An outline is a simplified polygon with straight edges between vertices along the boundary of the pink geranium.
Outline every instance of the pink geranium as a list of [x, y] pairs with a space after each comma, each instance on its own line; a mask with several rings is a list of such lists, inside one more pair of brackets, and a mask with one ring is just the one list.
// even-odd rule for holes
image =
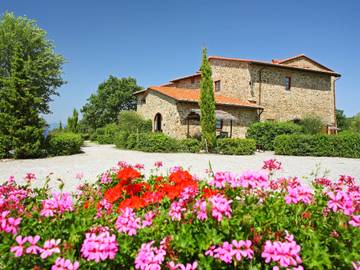
[[52, 266], [51, 270], [77, 270], [79, 267], [79, 262], [75, 261], [73, 264], [69, 259], [63, 259], [65, 258], [58, 257], [55, 262], [56, 263]]
[[61, 239], [56, 239], [58, 240], [52, 239], [48, 240], [46, 240], [44, 244], [42, 250], [41, 248], [41, 253], [40, 257], [43, 259], [47, 258], [47, 257], [51, 256], [56, 253], [60, 253], [60, 250], [59, 245], [61, 241]]
[[300, 202], [302, 202], [305, 204], [310, 204], [313, 198], [312, 190], [309, 188], [301, 186], [296, 186], [298, 187], [293, 188], [289, 186], [287, 190], [287, 195], [285, 196], [285, 200], [287, 204], [296, 204]]
[[50, 198], [42, 201], [42, 209], [39, 214], [46, 217], [53, 216], [56, 214], [62, 214], [67, 211], [71, 212], [72, 210], [73, 212], [73, 203], [72, 198], [70, 193], [53, 192], [53, 197]]
[[42, 249], [38, 246], [36, 245], [39, 240], [40, 240], [40, 236], [38, 235], [34, 236], [29, 236], [28, 235], [27, 240], [30, 245], [26, 250], [26, 253], [29, 254], [36, 254], [40, 253]]
[[0, 212], [0, 232], [3, 232], [10, 233], [14, 235], [16, 235], [18, 230], [19, 230], [19, 226], [21, 222], [22, 219], [20, 218], [9, 217], [10, 211], [2, 211], [4, 212]]
[[186, 209], [183, 201], [175, 201], [171, 203], [170, 207], [169, 214], [172, 220], [180, 221], [182, 216], [182, 212], [186, 211]]
[[24, 246], [24, 245], [27, 241], [27, 237], [23, 237], [20, 235], [16, 237], [16, 241], [18, 245], [19, 246], [15, 246], [11, 247], [10, 251], [14, 253], [16, 257], [21, 257], [23, 255], [25, 247]]
[[253, 250], [251, 249], [252, 243], [250, 240], [244, 240], [236, 241], [238, 240], [234, 240], [230, 243], [226, 241], [218, 246], [211, 246], [205, 253], [206, 256], [210, 256], [220, 260], [228, 264], [229, 264], [236, 260], [236, 261], [240, 261], [244, 258], [251, 259], [253, 258], [254, 254]]
[[131, 236], [136, 235], [137, 231], [137, 229], [141, 228], [141, 222], [140, 218], [137, 218], [132, 208], [127, 207], [123, 209], [121, 209], [121, 213], [118, 217], [115, 224], [115, 228], [119, 231], [117, 232], [122, 232], [127, 234]]
[[202, 220], [206, 220], [208, 218], [207, 213], [207, 204], [206, 200], [202, 199], [201, 200], [197, 200], [194, 205], [194, 211], [197, 217], [197, 219]]
[[270, 159], [265, 161], [264, 162], [263, 169], [265, 169], [271, 171], [276, 170], [280, 170], [281, 168], [281, 162], [280, 162], [275, 159]]
[[[154, 242], [155, 241], [150, 241], [152, 242], [142, 244], [140, 249], [135, 259], [135, 269], [145, 270], [160, 269], [162, 264], [165, 259], [166, 252], [165, 247], [162, 243], [159, 248], [153, 246]], [[164, 242], [165, 238], [162, 242], [163, 244]]]
[[218, 194], [209, 198], [210, 203], [211, 201], [212, 207], [212, 215], [217, 221], [221, 221], [224, 217], [226, 217], [230, 218], [232, 213], [231, 206], [232, 200], [230, 200], [226, 199], [224, 195]]

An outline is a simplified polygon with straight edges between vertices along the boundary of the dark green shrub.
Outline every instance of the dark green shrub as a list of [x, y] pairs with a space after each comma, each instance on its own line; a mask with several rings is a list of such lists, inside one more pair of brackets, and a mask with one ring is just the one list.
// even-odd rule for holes
[[256, 144], [258, 149], [267, 150], [274, 150], [274, 140], [276, 136], [284, 134], [297, 134], [302, 132], [302, 127], [296, 124], [289, 122], [254, 122], [249, 128], [247, 132], [247, 138], [256, 139]]
[[79, 153], [82, 145], [83, 144], [83, 140], [79, 134], [72, 133], [68, 132], [57, 132], [55, 133], [51, 133], [47, 138], [47, 142], [46, 144], [48, 153], [53, 156], [65, 155], [69, 155], [77, 153]]
[[9, 136], [1, 135], [0, 136], [0, 159], [10, 157], [10, 153], [8, 152], [11, 150], [12, 146], [12, 141], [10, 137]]
[[146, 120], [140, 115], [135, 111], [123, 111], [119, 113], [118, 122], [119, 122], [118, 126], [121, 131], [126, 131], [129, 133], [142, 133], [151, 132], [152, 130], [152, 121], [150, 120]]
[[324, 129], [325, 125], [321, 119], [317, 116], [306, 116], [301, 120], [299, 124], [303, 127], [303, 130], [305, 134], [317, 134], [321, 133]]
[[192, 138], [188, 138], [186, 139], [180, 140], [179, 143], [180, 151], [184, 152], [195, 153], [199, 152], [201, 148], [201, 143], [199, 140]]
[[112, 144], [114, 143], [114, 139], [116, 135], [120, 130], [119, 126], [117, 124], [113, 123], [114, 124], [109, 124], [102, 128], [98, 128], [96, 131], [96, 141], [100, 144]]
[[236, 155], [249, 155], [253, 154], [256, 150], [256, 141], [253, 139], [228, 138], [227, 138], [223, 138], [225, 139], [218, 139], [217, 142], [217, 152], [221, 154]]
[[144, 133], [140, 134], [131, 134], [128, 139], [129, 143], [128, 149], [130, 149], [135, 140], [136, 144], [134, 148], [136, 150], [147, 152], [179, 152], [180, 148], [178, 141], [175, 139], [165, 135], [162, 133]]
[[328, 135], [323, 135], [319, 134], [315, 135], [296, 134], [294, 135], [281, 135], [276, 138], [274, 142], [275, 148], [275, 154], [285, 155], [308, 156], [328, 156], [341, 157], [360, 158], [360, 134], [350, 134]]
[[[128, 141], [130, 134], [128, 132], [124, 131], [119, 131], [115, 136], [114, 140], [114, 144], [115, 144], [117, 148], [124, 149], [133, 149], [129, 147], [129, 139]], [[136, 138], [135, 140], [135, 145], [136, 143]]]

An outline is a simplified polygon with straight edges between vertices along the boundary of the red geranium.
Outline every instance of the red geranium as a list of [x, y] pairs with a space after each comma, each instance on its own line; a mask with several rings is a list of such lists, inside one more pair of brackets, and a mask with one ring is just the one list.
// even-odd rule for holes
[[118, 206], [118, 212], [119, 212], [123, 209], [127, 207], [135, 209], [139, 209], [147, 205], [145, 201], [141, 198], [137, 196], [133, 196], [133, 197], [126, 199], [120, 202]]
[[164, 193], [160, 192], [152, 192], [148, 191], [142, 195], [142, 199], [148, 204], [158, 203], [159, 202], [163, 199], [164, 195]]
[[202, 198], [206, 199], [207, 198], [211, 197], [219, 193], [219, 190], [215, 190], [205, 187], [204, 187], [202, 191], [203, 193]]
[[189, 181], [193, 181], [193, 178], [191, 174], [187, 171], [184, 171], [180, 170], [175, 172], [174, 172], [170, 174], [169, 179], [170, 182], [179, 183], [187, 182]]
[[130, 167], [127, 167], [120, 170], [117, 175], [117, 179], [122, 180], [123, 183], [127, 183], [133, 179], [140, 178], [141, 174], [137, 171], [134, 169]]
[[104, 197], [109, 203], [113, 203], [119, 199], [121, 198], [123, 189], [123, 187], [120, 183], [105, 191], [104, 196]]

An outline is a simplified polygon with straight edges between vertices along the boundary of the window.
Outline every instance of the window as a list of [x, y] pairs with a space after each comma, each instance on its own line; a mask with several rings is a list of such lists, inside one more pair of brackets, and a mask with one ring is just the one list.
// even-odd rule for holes
[[217, 119], [216, 122], [216, 128], [217, 130], [221, 130], [223, 127], [223, 120]]
[[191, 84], [194, 84], [195, 83], [195, 79], [193, 78], [191, 78]]
[[290, 90], [291, 88], [291, 77], [285, 77], [285, 90]]
[[215, 82], [215, 92], [219, 92], [221, 89], [221, 87], [220, 80], [216, 81]]

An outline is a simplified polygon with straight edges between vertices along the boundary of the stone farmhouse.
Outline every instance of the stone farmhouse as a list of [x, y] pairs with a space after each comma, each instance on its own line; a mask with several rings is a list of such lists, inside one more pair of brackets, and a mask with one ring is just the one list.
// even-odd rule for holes
[[[316, 115], [322, 119], [329, 132], [336, 129], [335, 112], [336, 105], [335, 100], [335, 82], [341, 75], [329, 68], [304, 55], [299, 55], [288, 59], [274, 60], [270, 62], [213, 56], [208, 57], [212, 70], [212, 78], [214, 82], [214, 92], [216, 104], [217, 132], [223, 136], [244, 138], [248, 126], [255, 121], [274, 121], [278, 120], [287, 121], [297, 121], [307, 115]], [[158, 86], [151, 86], [144, 90], [136, 92], [137, 100], [137, 111], [146, 118], [153, 120], [153, 130], [161, 132], [176, 138], [183, 138], [200, 135], [200, 118], [199, 105], [201, 73], [197, 72], [191, 75], [171, 80], [170, 83]]]

